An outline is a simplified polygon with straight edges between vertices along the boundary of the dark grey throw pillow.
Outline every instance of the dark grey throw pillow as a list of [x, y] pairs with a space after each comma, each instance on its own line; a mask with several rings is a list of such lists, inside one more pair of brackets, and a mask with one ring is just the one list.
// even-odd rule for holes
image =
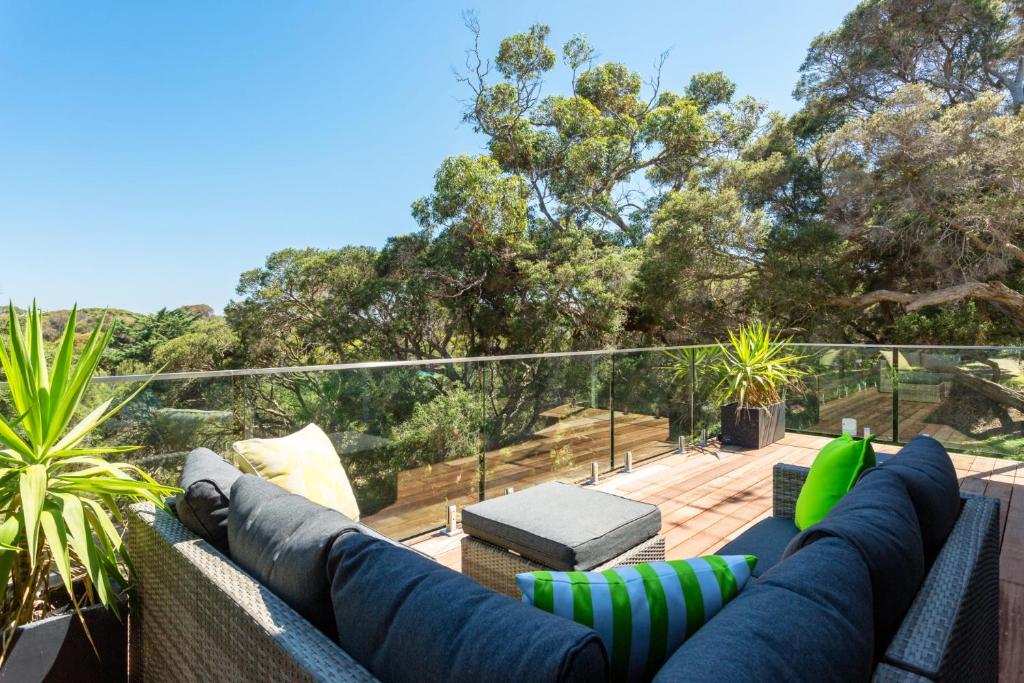
[[800, 549], [821, 539], [833, 537], [841, 538], [860, 553], [869, 570], [871, 578], [876, 650], [879, 656], [885, 651], [919, 589], [925, 575], [923, 546], [917, 516], [906, 487], [899, 475], [885, 467], [876, 467], [865, 471], [855, 485], [820, 523], [805, 530], [792, 540], [783, 555], [783, 565]]
[[908, 489], [920, 523], [926, 563], [929, 568], [940, 551], [960, 514], [961, 504], [957, 474], [948, 452], [936, 439], [918, 434], [900, 452], [897, 456], [884, 463], [883, 467], [899, 474]]
[[859, 553], [840, 538], [825, 538], [796, 552], [747, 586], [729, 604], [685, 641], [654, 678], [655, 683], [703, 683], [707, 681], [776, 681], [817, 683], [869, 680], [873, 667], [873, 630], [870, 573]]
[[340, 646], [380, 679], [392, 683], [419, 683], [423, 681], [510, 683], [609, 680], [605, 649], [594, 630], [486, 589], [474, 580], [403, 548], [363, 535], [351, 534], [340, 537], [333, 546], [328, 564], [333, 579], [332, 598]]
[[244, 474], [232, 486], [228, 529], [233, 561], [268, 588], [324, 633], [333, 638], [335, 630], [327, 565], [327, 556], [332, 544], [340, 535], [360, 532], [362, 527], [339, 512], [316, 504], [301, 496], [289, 493], [276, 485], [252, 474]]
[[228, 533], [228, 513], [231, 487], [241, 475], [240, 471], [209, 449], [199, 448], [194, 450], [187, 456], [179, 482], [182, 491], [176, 498], [174, 508], [179, 520], [195, 534], [207, 541], [223, 554], [229, 554]]

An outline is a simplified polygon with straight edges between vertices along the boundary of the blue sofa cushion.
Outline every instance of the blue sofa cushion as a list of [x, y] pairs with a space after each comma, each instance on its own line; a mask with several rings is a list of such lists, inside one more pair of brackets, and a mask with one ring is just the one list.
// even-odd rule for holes
[[330, 583], [327, 571], [327, 559], [332, 543], [341, 535], [358, 533], [362, 528], [341, 513], [316, 504], [301, 496], [289, 493], [278, 486], [255, 475], [245, 473], [232, 486], [228, 531], [233, 560], [244, 570], [268, 588], [314, 625], [329, 636], [334, 637], [335, 623], [330, 594]]
[[908, 490], [920, 523], [926, 563], [929, 567], [940, 551], [960, 514], [961, 504], [957, 474], [948, 452], [937, 440], [920, 434], [913, 438], [896, 457], [882, 465], [900, 475]]
[[704, 683], [708, 681], [775, 681], [819, 683], [826, 681], [868, 681], [873, 668], [873, 646], [870, 572], [859, 553], [842, 539], [826, 538], [799, 550], [747, 586], [740, 594], [679, 648], [655, 677], [655, 683]]
[[877, 467], [864, 472], [854, 487], [820, 523], [807, 529], [792, 540], [783, 555], [783, 564], [800, 549], [824, 538], [833, 537], [841, 538], [860, 553], [870, 573], [872, 588], [876, 651], [881, 655], [891, 641], [925, 576], [924, 556], [920, 529], [911, 499], [901, 477], [887, 468]]
[[792, 518], [776, 517], [768, 517], [755, 524], [733, 540], [714, 552], [718, 555], [752, 555], [758, 558], [752, 574], [753, 578], [760, 577], [779, 562], [788, 544], [799, 531]]
[[327, 567], [332, 577], [331, 596], [337, 628], [337, 639], [342, 648], [380, 679], [392, 683], [432, 681], [497, 683], [531, 681], [607, 681], [608, 666], [604, 647], [595, 631], [484, 588], [475, 581], [410, 551], [368, 536], [352, 534], [339, 537], [331, 550]]
[[179, 520], [191, 531], [208, 542], [225, 555], [229, 554], [228, 531], [228, 516], [231, 487], [241, 475], [240, 471], [209, 449], [197, 448], [187, 455], [179, 482], [182, 491], [177, 496], [174, 507]]

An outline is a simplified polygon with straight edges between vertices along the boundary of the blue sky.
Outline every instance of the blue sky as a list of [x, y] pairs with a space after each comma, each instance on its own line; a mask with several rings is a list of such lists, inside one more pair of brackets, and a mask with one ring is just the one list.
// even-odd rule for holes
[[[539, 21], [550, 24], [555, 47], [576, 33], [585, 33], [605, 60], [623, 62], [647, 75], [661, 51], [672, 50], [661, 79], [665, 89], [681, 90], [695, 71], [724, 70], [738, 85], [738, 94], [751, 94], [788, 113], [797, 107], [790, 94], [807, 47], [814, 35], [835, 28], [855, 3], [850, 0], [606, 2], [346, 2], [120, 2], [58, 3], [38, 1], [0, 3], [0, 299], [23, 305], [35, 296], [42, 307], [105, 306], [145, 311], [199, 302], [221, 309], [232, 297], [240, 272], [260, 265], [271, 251], [287, 247], [333, 247], [350, 244], [382, 245], [388, 236], [413, 230], [409, 202], [429, 192], [434, 171], [446, 155], [480, 152], [483, 141], [460, 121], [466, 92], [452, 77], [452, 67], [461, 66], [469, 39], [459, 14], [475, 8], [481, 22], [483, 46], [492, 54], [501, 38]], [[564, 91], [565, 74], [554, 75], [547, 92]]]

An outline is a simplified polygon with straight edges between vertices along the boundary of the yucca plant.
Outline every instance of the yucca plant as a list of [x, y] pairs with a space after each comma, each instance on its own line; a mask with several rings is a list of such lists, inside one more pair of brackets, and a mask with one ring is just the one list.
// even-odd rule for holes
[[782, 401], [782, 390], [806, 374], [801, 365], [804, 357], [793, 354], [789, 338], [783, 340], [780, 335], [773, 335], [769, 327], [758, 322], [741, 326], [737, 332], [730, 331], [729, 343], [718, 345], [718, 357], [714, 365], [719, 378], [718, 388], [728, 401], [735, 401], [739, 408], [755, 408], [766, 407]]
[[698, 379], [717, 372], [717, 363], [721, 352], [717, 345], [703, 345], [686, 347], [678, 350], [663, 351], [670, 362], [663, 367], [669, 371], [673, 380], [679, 383], [687, 383], [691, 378], [691, 370], [698, 376], [692, 378], [696, 384]]
[[116, 586], [126, 586], [128, 559], [116, 521], [124, 528], [118, 503], [145, 500], [161, 505], [164, 497], [176, 490], [156, 482], [133, 464], [107, 461], [106, 456], [133, 450], [134, 446], [104, 446], [87, 443], [86, 439], [136, 395], [113, 407], [111, 398], [78, 419], [80, 404], [95, 374], [101, 356], [111, 340], [112, 329], [100, 320], [75, 358], [76, 309], [72, 310], [50, 364], [46, 358], [40, 313], [33, 302], [23, 329], [11, 304], [6, 339], [0, 338], [0, 365], [15, 414], [0, 417], [0, 583], [6, 587], [0, 611], [3, 640], [0, 662], [6, 659], [15, 628], [50, 612], [49, 578], [57, 573], [80, 620], [83, 606], [100, 603], [117, 612]]

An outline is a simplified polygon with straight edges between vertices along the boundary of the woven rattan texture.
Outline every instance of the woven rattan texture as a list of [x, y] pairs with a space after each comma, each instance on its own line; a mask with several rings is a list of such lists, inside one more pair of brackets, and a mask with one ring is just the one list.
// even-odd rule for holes
[[376, 680], [344, 651], [273, 594], [205, 542], [194, 537], [174, 516], [147, 503], [130, 508], [128, 544], [138, 577], [131, 607], [130, 680], [152, 682], [168, 681], [307, 681], [368, 682]]
[[[509, 551], [467, 535], [463, 537], [461, 542], [462, 562], [462, 572], [476, 580], [484, 586], [498, 592], [518, 598], [520, 593], [516, 585], [515, 578], [518, 573], [551, 569]], [[594, 569], [598, 571], [616, 566], [633, 565], [649, 562], [663, 561], [665, 557], [665, 541], [663, 537], [657, 535]]]

